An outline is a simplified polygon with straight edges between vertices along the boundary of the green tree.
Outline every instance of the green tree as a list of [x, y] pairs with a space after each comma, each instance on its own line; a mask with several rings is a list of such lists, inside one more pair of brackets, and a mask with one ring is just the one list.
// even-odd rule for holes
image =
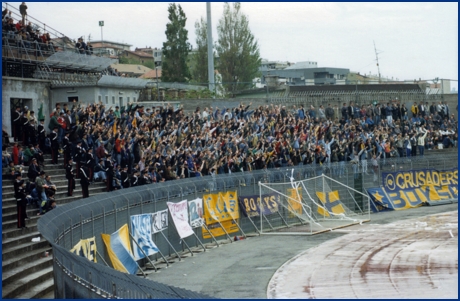
[[217, 52], [219, 56], [219, 64], [218, 69], [222, 76], [222, 80], [227, 91], [237, 91], [252, 87], [252, 80], [259, 75], [259, 68], [261, 61], [259, 47], [249, 27], [249, 22], [247, 16], [241, 12], [241, 4], [237, 2], [231, 7], [229, 3], [224, 3], [224, 10], [222, 18], [218, 22], [217, 30], [218, 32], [218, 41], [216, 47]]
[[167, 41], [163, 43], [162, 52], [163, 52], [162, 69], [162, 75], [161, 80], [164, 82], [188, 82], [190, 78], [190, 72], [187, 64], [188, 54], [191, 45], [188, 42], [188, 32], [185, 28], [187, 17], [179, 4], [178, 6], [174, 3], [169, 5], [168, 10], [169, 14], [168, 18], [170, 22], [166, 24], [166, 30], [165, 32]]
[[208, 83], [208, 72], [207, 49], [207, 23], [203, 17], [201, 17], [200, 21], [196, 21], [195, 24], [196, 41], [197, 47], [196, 52], [192, 59], [193, 62], [192, 77], [195, 83]]

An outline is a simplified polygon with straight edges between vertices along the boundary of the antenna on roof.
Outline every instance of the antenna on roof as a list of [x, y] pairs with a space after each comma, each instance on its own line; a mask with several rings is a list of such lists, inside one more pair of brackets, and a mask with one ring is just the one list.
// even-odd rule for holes
[[91, 34], [89, 34], [88, 37], [88, 42], [92, 41], [91, 40]]
[[379, 83], [381, 83], [381, 75], [379, 65], [378, 54], [382, 52], [380, 52], [378, 53], [376, 49], [375, 42], [376, 41], [372, 41], [374, 42], [374, 48], [376, 56], [376, 60], [378, 69]]

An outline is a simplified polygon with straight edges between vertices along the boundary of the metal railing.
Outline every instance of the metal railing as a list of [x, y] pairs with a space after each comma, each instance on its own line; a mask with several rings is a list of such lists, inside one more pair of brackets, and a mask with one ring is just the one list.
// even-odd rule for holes
[[[95, 237], [98, 254], [106, 254], [100, 233], [112, 233], [118, 230], [123, 224], [128, 223], [131, 215], [156, 212], [167, 208], [166, 202], [175, 202], [187, 199], [201, 197], [206, 193], [231, 190], [237, 190], [238, 196], [255, 195], [259, 193], [258, 182], [272, 183], [289, 182], [292, 175], [297, 180], [313, 177], [323, 173], [332, 177], [342, 184], [359, 189], [363, 192], [367, 188], [381, 186], [381, 171], [408, 170], [433, 167], [439, 169], [450, 168], [458, 162], [457, 153], [451, 153], [444, 156], [434, 156], [387, 159], [379, 165], [376, 179], [372, 176], [363, 173], [362, 164], [356, 167], [349, 163], [345, 165], [339, 178], [336, 169], [341, 167], [336, 163], [327, 164], [289, 167], [184, 179], [120, 190], [73, 202], [50, 211], [38, 221], [38, 229], [46, 240], [50, 242], [53, 248], [55, 291], [55, 298], [190, 298], [203, 297], [199, 294], [164, 285], [132, 275], [122, 273], [104, 265], [103, 261], [98, 258], [98, 263], [93, 263], [68, 251], [81, 239]], [[169, 227], [162, 234], [154, 234], [154, 241], [164, 256], [171, 257], [177, 256], [177, 252], [186, 251], [174, 226], [170, 221]], [[239, 225], [246, 234], [257, 231], [251, 221], [240, 213]], [[199, 247], [199, 241], [192, 237], [186, 239], [190, 246]], [[195, 229], [197, 236], [203, 243], [211, 243], [212, 239], [203, 239], [201, 232]], [[158, 254], [150, 256], [152, 260], [156, 261], [162, 258]], [[369, 162], [368, 173], [372, 175], [372, 169]], [[239, 232], [231, 235], [241, 235]], [[146, 263], [141, 261], [141, 266]]]

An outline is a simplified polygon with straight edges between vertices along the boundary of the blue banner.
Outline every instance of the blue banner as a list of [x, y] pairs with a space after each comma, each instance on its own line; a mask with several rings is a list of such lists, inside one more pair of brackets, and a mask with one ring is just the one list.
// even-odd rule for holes
[[[133, 246], [133, 251], [135, 259], [139, 260], [145, 257], [144, 252], [148, 256], [152, 255], [158, 252], [158, 248], [155, 244], [152, 239], [152, 228], [153, 218], [152, 214], [143, 214], [131, 216], [131, 234], [134, 241]], [[142, 249], [144, 253], [141, 250]]]
[[240, 197], [238, 198], [243, 214], [247, 217], [251, 217], [260, 216], [262, 206], [263, 210], [263, 215], [269, 215], [278, 212], [279, 204], [279, 195], [274, 193], [269, 194], [263, 194], [262, 197], [263, 202], [261, 207], [261, 202], [260, 195], [253, 195]]
[[434, 204], [438, 202], [458, 199], [458, 168], [445, 170], [425, 169], [411, 171], [393, 172], [386, 172], [382, 173], [383, 183], [383, 187], [366, 189], [372, 201], [371, 209], [375, 212], [390, 210], [402, 210], [417, 207], [426, 204]]

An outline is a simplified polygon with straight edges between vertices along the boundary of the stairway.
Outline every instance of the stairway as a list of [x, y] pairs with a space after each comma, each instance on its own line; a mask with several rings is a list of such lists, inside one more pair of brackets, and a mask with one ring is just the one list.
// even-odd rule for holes
[[[17, 229], [17, 216], [16, 201], [14, 197], [13, 181], [9, 179], [2, 179], [2, 299], [9, 299], [54, 298], [53, 264], [51, 253], [52, 249], [48, 242], [43, 239], [37, 229], [37, 225], [39, 209], [32, 205], [27, 206], [27, 214], [30, 219], [26, 220], [27, 228]], [[78, 180], [72, 197], [67, 197], [67, 181], [63, 164], [63, 158], [59, 158], [59, 165], [51, 165], [51, 155], [45, 155], [45, 172], [51, 176], [51, 180], [57, 187], [55, 198], [58, 206], [69, 203], [82, 197], [81, 187]], [[89, 190], [90, 196], [105, 192], [105, 183], [99, 182], [90, 186]], [[23, 179], [27, 179], [26, 174], [29, 167], [24, 167]], [[40, 237], [40, 242], [32, 242], [32, 238]], [[45, 256], [45, 252], [49, 252], [49, 256]]]

